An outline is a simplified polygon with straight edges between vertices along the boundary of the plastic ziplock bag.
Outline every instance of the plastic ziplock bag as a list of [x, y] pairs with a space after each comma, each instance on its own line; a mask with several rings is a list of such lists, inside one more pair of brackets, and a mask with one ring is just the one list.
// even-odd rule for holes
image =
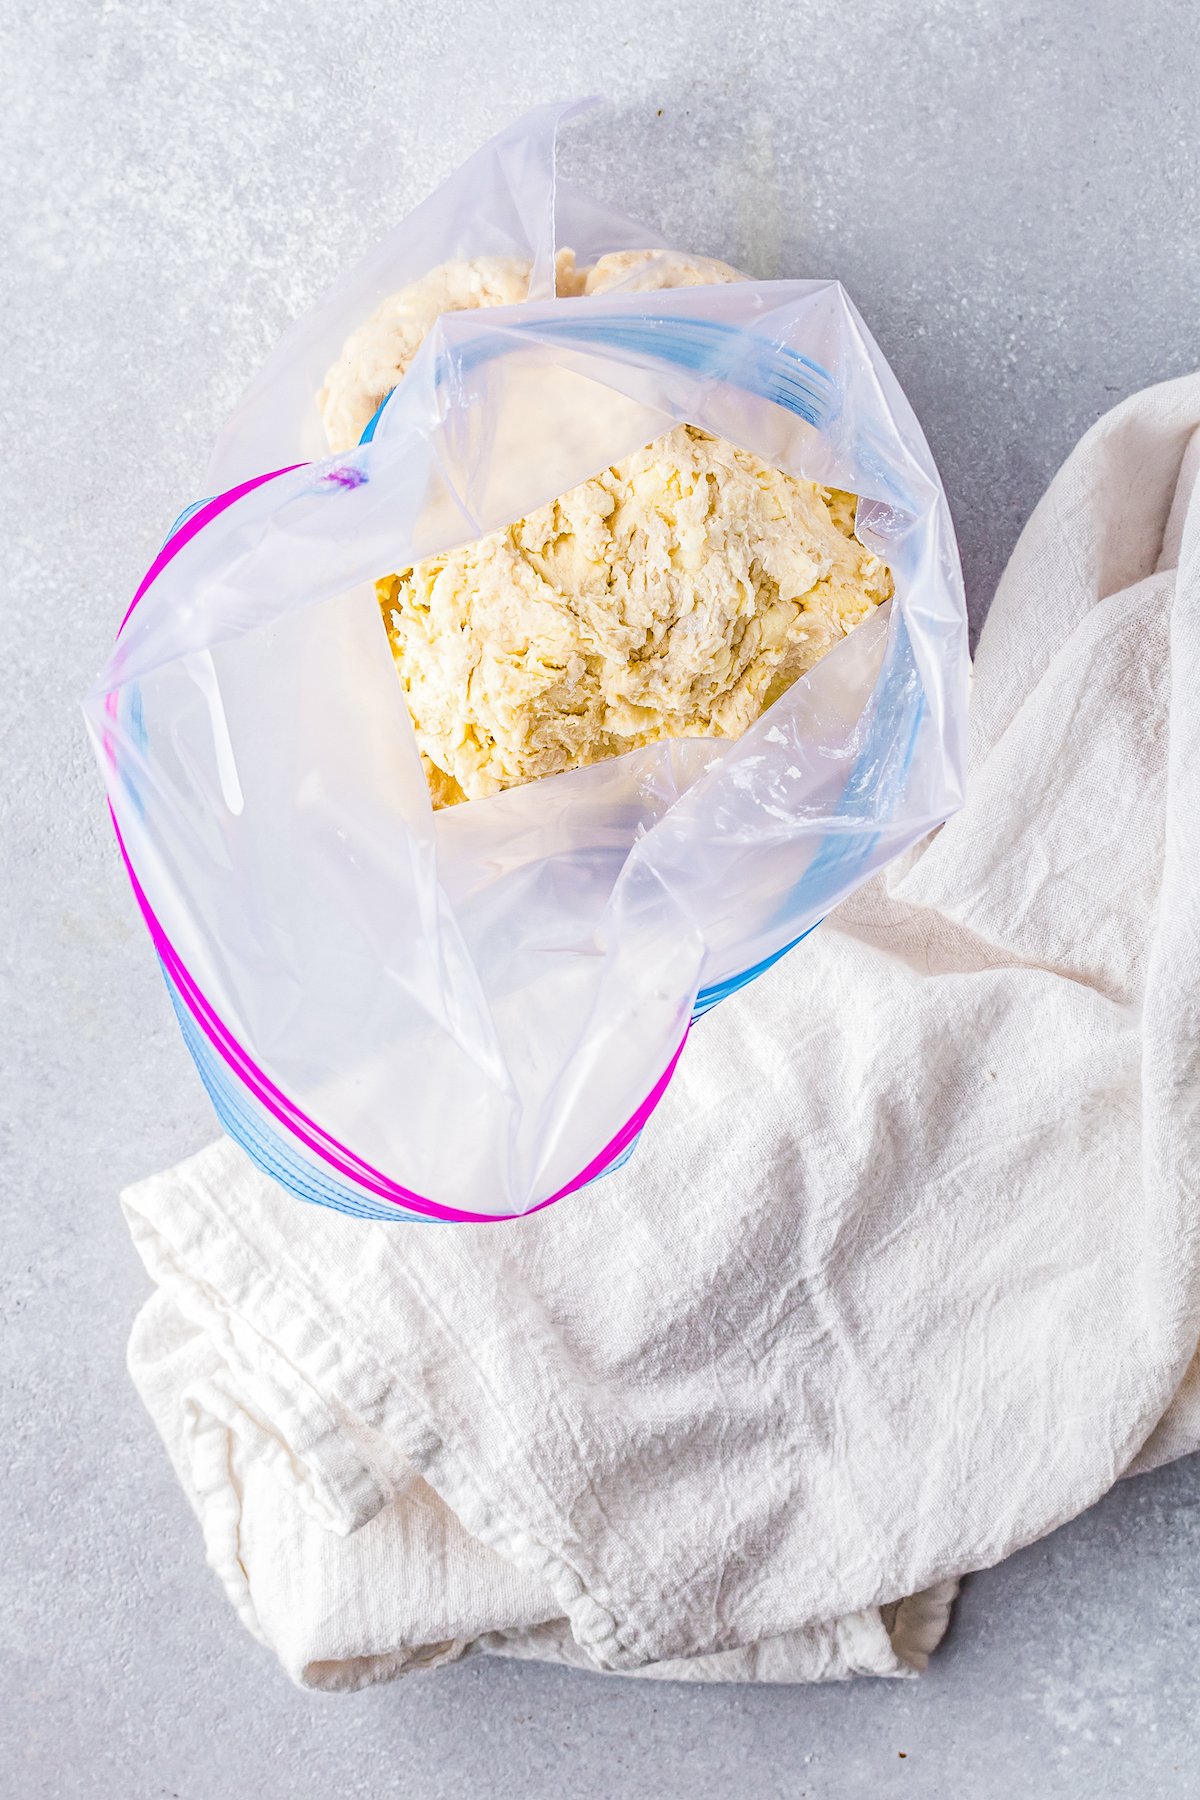
[[[777, 281], [554, 299], [554, 251], [569, 244], [582, 264], [610, 250], [657, 245], [653, 234], [555, 181], [554, 147], [562, 106], [534, 112], [481, 150], [282, 344], [221, 437], [210, 477], [220, 494], [186, 513], [148, 571], [85, 708], [125, 862], [188, 1044], [226, 1131], [294, 1194], [367, 1218], [482, 1219], [522, 1214], [566, 1195], [624, 1159], [670, 1078], [693, 1020], [791, 948], [849, 891], [952, 812], [961, 801], [968, 656], [961, 578], [945, 496], [923, 436], [901, 391], [842, 288], [832, 281]], [[791, 688], [740, 739], [669, 742], [434, 813], [373, 589], [374, 579], [511, 522], [682, 422], [726, 438], [788, 472], [858, 493], [857, 534], [892, 565], [896, 594]], [[531, 300], [518, 306], [443, 315], [357, 450], [320, 457], [315, 393], [344, 340], [387, 294], [451, 256], [518, 255], [532, 263]]]

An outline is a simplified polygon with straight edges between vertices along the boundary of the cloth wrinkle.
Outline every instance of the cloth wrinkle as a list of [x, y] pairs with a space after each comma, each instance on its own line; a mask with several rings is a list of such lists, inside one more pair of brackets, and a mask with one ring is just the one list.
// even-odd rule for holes
[[1200, 1113], [1200, 374], [1137, 394], [1092, 426], [1050, 486], [1012, 553], [978, 646], [963, 810], [844, 902], [793, 953], [705, 1018], [629, 1164], [553, 1207], [512, 1224], [423, 1230], [357, 1222], [295, 1201], [224, 1141], [123, 1196], [133, 1238], [155, 1288], [133, 1328], [128, 1365], [202, 1526], [208, 1557], [243, 1621], [299, 1684], [341, 1693], [464, 1657], [497, 1654], [644, 1679], [791, 1682], [918, 1674], [944, 1633], [959, 1580], [1069, 1521], [1121, 1478], [1200, 1448], [1200, 1232], [1194, 1163]]

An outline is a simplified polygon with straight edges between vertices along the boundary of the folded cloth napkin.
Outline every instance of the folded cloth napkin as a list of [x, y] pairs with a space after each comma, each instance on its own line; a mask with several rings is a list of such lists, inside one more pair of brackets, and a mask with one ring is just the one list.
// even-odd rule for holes
[[1094, 426], [1053, 483], [1016, 548], [978, 647], [967, 807], [938, 833], [842, 906], [800, 949], [701, 1023], [631, 1164], [559, 1205], [514, 1224], [424, 1228], [359, 1223], [296, 1203], [224, 1142], [124, 1196], [132, 1233], [157, 1288], [133, 1329], [130, 1367], [202, 1523], [209, 1556], [244, 1620], [303, 1684], [344, 1689], [482, 1649], [674, 1678], [802, 1680], [917, 1669], [942, 1633], [958, 1574], [991, 1563], [1084, 1509], [1120, 1476], [1200, 1446], [1200, 1224], [1196, 1172], [1200, 1127], [1200, 375], [1137, 395]]

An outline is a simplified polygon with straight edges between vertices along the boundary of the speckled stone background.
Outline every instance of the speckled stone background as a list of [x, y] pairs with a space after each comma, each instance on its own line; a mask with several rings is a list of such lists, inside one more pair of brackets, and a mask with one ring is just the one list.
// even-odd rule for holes
[[976, 623], [1036, 496], [1083, 428], [1123, 394], [1200, 362], [1197, 27], [1194, 0], [756, 0], [641, 0], [641, 4], [255, 0], [5, 2], [0, 27], [3, 665], [4, 1246], [0, 1266], [3, 1498], [0, 1502], [0, 1791], [16, 1800], [315, 1800], [322, 1796], [783, 1797], [787, 1798], [1195, 1795], [1200, 1671], [1200, 1458], [1123, 1487], [1090, 1515], [968, 1585], [947, 1644], [922, 1682], [815, 1690], [692, 1690], [485, 1661], [343, 1701], [306, 1698], [244, 1634], [204, 1566], [199, 1534], [123, 1370], [124, 1338], [146, 1286], [115, 1204], [118, 1187], [201, 1146], [214, 1132], [119, 870], [76, 704], [159, 537], [196, 488], [217, 425], [276, 338], [336, 274], [484, 138], [533, 102], [595, 90], [613, 104], [572, 129], [568, 169], [688, 244], [763, 274], [839, 275], [862, 308], [924, 421], [952, 497]]

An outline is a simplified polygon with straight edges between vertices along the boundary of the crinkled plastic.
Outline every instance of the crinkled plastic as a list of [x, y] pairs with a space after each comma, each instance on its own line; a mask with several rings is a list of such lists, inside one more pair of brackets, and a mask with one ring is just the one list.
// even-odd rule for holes
[[[907, 400], [841, 287], [833, 281], [775, 281], [554, 300], [554, 250], [569, 244], [580, 261], [657, 239], [554, 180], [559, 107], [534, 112], [486, 147], [413, 215], [280, 348], [220, 438], [210, 478], [220, 495], [185, 514], [148, 572], [85, 708], [124, 856], [189, 1046], [226, 1129], [297, 1195], [368, 1218], [490, 1218], [521, 1214], [573, 1191], [623, 1158], [669, 1080], [692, 1020], [798, 942], [838, 900], [961, 803], [968, 654], [960, 574], [945, 494]], [[375, 578], [524, 514], [682, 421], [728, 438], [793, 473], [859, 493], [858, 535], [892, 564], [897, 595], [798, 682], [739, 740], [671, 742], [434, 814], [372, 587]], [[386, 295], [450, 256], [528, 256], [534, 297], [524, 306], [443, 316], [359, 449], [323, 457], [314, 397], [343, 341]]]

